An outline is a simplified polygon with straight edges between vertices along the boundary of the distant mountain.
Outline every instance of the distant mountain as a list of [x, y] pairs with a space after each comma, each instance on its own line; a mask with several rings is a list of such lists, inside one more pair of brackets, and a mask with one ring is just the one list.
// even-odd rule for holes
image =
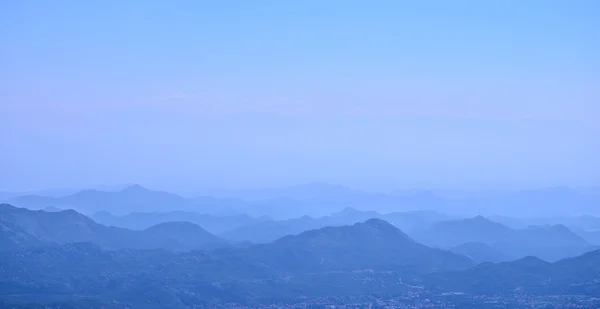
[[209, 197], [187, 198], [172, 193], [150, 190], [138, 185], [131, 185], [119, 191], [83, 190], [70, 195], [59, 197], [53, 197], [34, 195], [17, 196], [9, 200], [10, 204], [31, 209], [42, 209], [50, 206], [65, 209], [73, 209], [88, 214], [104, 211], [119, 215], [125, 215], [132, 212], [158, 212], [181, 211], [191, 211], [221, 215], [228, 215], [244, 212], [248, 205], [236, 200], [226, 199], [220, 199]]
[[539, 257], [549, 261], [555, 261], [567, 257], [579, 255], [594, 249], [589, 243], [563, 225], [541, 226], [533, 226], [522, 229], [512, 229], [481, 216], [468, 219], [454, 220], [439, 222], [411, 234], [416, 240], [428, 245], [443, 248], [452, 248], [467, 243], [482, 243], [488, 245], [496, 251], [505, 255], [519, 258], [530, 255]]
[[211, 233], [216, 234], [231, 230], [240, 227], [264, 221], [267, 219], [255, 218], [245, 215], [237, 215], [219, 216], [207, 214], [200, 214], [195, 212], [187, 211], [155, 212], [135, 212], [122, 216], [116, 216], [104, 211], [95, 213], [92, 217], [95, 221], [104, 225], [120, 227], [136, 230], [142, 230], [158, 224], [176, 221], [187, 221], [201, 226]]
[[512, 238], [497, 242], [491, 245], [497, 250], [511, 256], [521, 257], [530, 255], [538, 257], [548, 261], [556, 261], [568, 257], [577, 256], [589, 251], [596, 249], [595, 247], [563, 225], [547, 225], [545, 226], [531, 226], [524, 229], [515, 230], [515, 234]]
[[475, 242], [469, 242], [450, 248], [449, 251], [450, 251], [467, 257], [478, 263], [489, 262], [495, 262], [493, 263], [509, 261], [515, 259], [503, 253], [496, 250], [487, 244]]
[[445, 221], [453, 219], [451, 216], [434, 211], [429, 210], [420, 210], [422, 211], [417, 211], [395, 212], [389, 213], [383, 216], [382, 218], [391, 223], [399, 228], [404, 231], [411, 233], [415, 230], [417, 230], [438, 222]]
[[525, 219], [529, 225], [542, 225], [561, 224], [566, 226], [570, 228], [576, 228], [588, 230], [600, 230], [600, 217], [588, 214], [580, 214], [582, 215], [570, 216], [563, 216], [541, 217], [534, 217]]
[[371, 269], [380, 270], [391, 270], [408, 273], [415, 273], [430, 272], [439, 269], [458, 269], [472, 266], [474, 262], [463, 256], [446, 251], [431, 248], [416, 242], [407, 235], [389, 223], [379, 219], [370, 219], [366, 221], [349, 226], [333, 227], [327, 227], [302, 233], [298, 235], [284, 237], [270, 244], [252, 247], [251, 256], [258, 253], [267, 258], [266, 263], [281, 268], [301, 269], [307, 271]]
[[528, 257], [515, 261], [496, 264], [488, 263], [481, 264], [471, 269], [461, 271], [429, 274], [425, 276], [425, 283], [429, 286], [442, 291], [464, 292], [482, 294], [494, 294], [511, 293], [517, 291], [524, 293], [547, 294], [584, 294], [600, 297], [600, 249], [575, 257], [561, 260], [553, 264], [534, 257]]
[[589, 243], [595, 246], [600, 246], [600, 230], [589, 230], [577, 229], [573, 229], [574, 232], [578, 235], [584, 239]]
[[185, 250], [218, 248], [224, 246], [225, 242], [216, 236], [210, 233], [196, 224], [184, 221], [178, 222], [167, 222], [152, 226], [142, 231], [143, 239], [151, 239], [152, 245], [148, 247], [171, 249], [172, 250]]
[[492, 210], [496, 213], [506, 215], [525, 217], [533, 217], [542, 213], [550, 216], [565, 215], [576, 213], [593, 213], [598, 211], [597, 205], [600, 205], [600, 195], [588, 193], [584, 191], [567, 187], [549, 187], [540, 189], [519, 191], [510, 193], [487, 199], [479, 200], [479, 208]]
[[125, 248], [140, 249], [161, 248], [181, 250], [198, 249], [225, 245], [224, 241], [209, 233], [200, 227], [192, 224], [172, 223], [152, 227], [142, 231], [133, 231], [123, 228], [109, 227], [98, 224], [91, 219], [73, 210], [68, 210], [56, 212], [34, 211], [5, 204], [0, 204], [0, 238], [7, 248], [29, 247], [52, 244], [61, 244], [87, 242], [91, 242], [106, 248], [114, 249]]
[[414, 232], [412, 235], [416, 240], [432, 246], [441, 247], [454, 247], [468, 242], [493, 243], [507, 239], [512, 237], [514, 230], [481, 216], [466, 219], [442, 221], [420, 230]]
[[411, 230], [449, 217], [432, 211], [397, 212], [388, 214], [383, 214], [373, 211], [363, 211], [350, 207], [346, 208], [331, 215], [318, 218], [314, 218], [307, 216], [293, 219], [272, 221], [264, 221], [239, 227], [219, 234], [223, 238], [234, 241], [247, 241], [255, 243], [267, 243], [288, 235], [295, 235], [308, 230], [331, 226], [338, 226], [349, 225], [375, 218], [382, 219], [387, 221], [402, 229]]
[[488, 217], [489, 219], [493, 221], [504, 225], [513, 229], [517, 229], [526, 228], [529, 224], [525, 222], [525, 220], [508, 216], [493, 215]]
[[[39, 302], [58, 297], [71, 300], [78, 299], [78, 295], [86, 295], [86, 299], [102, 302], [113, 300], [124, 302], [132, 307], [155, 308], [184, 308], [187, 302], [212, 307], [231, 302], [290, 300], [308, 296], [365, 295], [376, 293], [398, 293], [408, 288], [398, 282], [414, 280], [423, 273], [464, 269], [473, 265], [472, 261], [460, 255], [418, 244], [392, 225], [377, 218], [350, 226], [322, 228], [283, 238], [270, 244], [221, 249], [208, 252], [189, 252], [179, 253], [157, 250], [129, 250], [107, 251], [96, 245], [79, 243], [20, 250], [0, 253], [0, 299], [4, 295], [16, 295]], [[183, 225], [178, 223], [162, 225], [153, 230], [181, 230], [187, 235], [194, 227], [187, 223]]]
[[536, 243], [543, 246], [566, 246], [583, 247], [589, 245], [583, 238], [574, 233], [568, 228], [561, 224], [556, 224], [554, 225], [530, 226], [526, 228], [517, 230], [520, 239], [529, 243]]
[[[593, 297], [600, 297], [600, 251], [553, 263], [530, 257], [515, 261], [496, 264], [484, 263], [475, 266], [475, 262], [465, 256], [419, 244], [393, 225], [380, 219], [370, 219], [353, 225], [320, 228], [285, 237], [267, 244], [230, 247], [206, 251], [181, 252], [162, 250], [105, 250], [101, 246], [89, 243], [51, 244], [0, 251], [0, 301], [17, 299], [24, 304], [43, 304], [57, 300], [80, 303], [80, 307], [157, 308], [220, 307], [232, 303], [263, 308], [263, 304], [291, 304], [299, 299], [349, 296], [355, 299], [365, 297], [371, 302], [385, 295], [405, 295], [409, 297], [428, 297], [447, 292], [463, 292], [473, 295], [484, 294], [500, 296], [516, 294], [528, 301], [529, 295], [541, 294], [549, 296], [558, 294]], [[187, 236], [204, 233], [190, 222], [172, 222], [153, 227], [141, 232], [164, 241], [188, 241]], [[10, 222], [32, 222], [28, 214]], [[12, 208], [3, 206], [1, 219], [5, 217], [5, 211], [14, 212]], [[75, 211], [70, 211], [76, 223], [82, 220]], [[410, 304], [410, 298], [403, 298]]]
[[[204, 196], [189, 198], [170, 193], [145, 189], [137, 185], [132, 185], [118, 191], [111, 187], [110, 190], [86, 190], [60, 197], [37, 194], [29, 194], [22, 196], [4, 195], [8, 202], [15, 205], [32, 209], [42, 209], [48, 206], [54, 206], [62, 209], [71, 208], [87, 214], [105, 210], [120, 216], [132, 212], [153, 212], [190, 211], [220, 215], [247, 214], [256, 217], [266, 215], [279, 220], [296, 218], [305, 215], [317, 218], [348, 208], [364, 211], [368, 210], [380, 213], [407, 212], [428, 210], [462, 217], [476, 214], [489, 215], [498, 215], [497, 221], [513, 228], [520, 227], [499, 217], [534, 217], [541, 213], [551, 217], [563, 217], [577, 213], [586, 213], [593, 214], [598, 211], [596, 205], [600, 205], [600, 195], [589, 191], [562, 187], [510, 192], [499, 192], [483, 194], [465, 194], [441, 196], [431, 191], [414, 191], [388, 194], [364, 192], [337, 185], [315, 183], [276, 189], [253, 190], [241, 192], [210, 192], [215, 196]], [[563, 224], [569, 227], [578, 226], [587, 229], [598, 225], [598, 221], [582, 220], [574, 225], [569, 222], [556, 221], [538, 222], [526, 222], [526, 225], [537, 224]], [[395, 223], [404, 228], [411, 226]]]
[[324, 226], [320, 221], [311, 217], [305, 216], [300, 218], [275, 221], [263, 221], [238, 227], [218, 234], [221, 238], [236, 242], [242, 242], [247, 241], [253, 243], [268, 243], [288, 235], [294, 235], [313, 229], [320, 228]]
[[375, 218], [382, 218], [383, 215], [375, 211], [364, 211], [360, 210], [350, 207], [345, 207], [342, 211], [336, 212], [331, 215], [320, 218], [324, 223], [326, 225], [341, 225], [350, 224], [358, 222], [364, 221]]
[[362, 192], [340, 185], [316, 182], [279, 188], [274, 188], [247, 190], [227, 191], [215, 191], [207, 192], [208, 195], [218, 196], [224, 198], [233, 198], [254, 201], [266, 201], [283, 198], [289, 198], [299, 200], [309, 200], [323, 198], [339, 197], [359, 194]]
[[48, 212], [59, 212], [63, 210], [56, 207], [50, 206], [47, 207], [42, 210]]
[[31, 195], [18, 197], [10, 200], [10, 203], [21, 207], [25, 207], [33, 209], [41, 209], [50, 206], [61, 208], [71, 208], [82, 212], [91, 213], [104, 210], [113, 213], [128, 213], [134, 211], [158, 211], [165, 208], [178, 209], [187, 209], [189, 205], [188, 201], [184, 198], [175, 194], [165, 192], [149, 190], [138, 185], [132, 185], [120, 191], [113, 192], [109, 191], [89, 190], [80, 191], [71, 195], [60, 197], [48, 197]]

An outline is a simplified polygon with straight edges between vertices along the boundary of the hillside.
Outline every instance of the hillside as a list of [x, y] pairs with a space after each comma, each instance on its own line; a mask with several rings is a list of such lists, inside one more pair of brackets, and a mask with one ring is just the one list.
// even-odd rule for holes
[[263, 221], [265, 219], [256, 218], [246, 215], [216, 215], [204, 214], [188, 211], [150, 212], [134, 212], [121, 216], [117, 216], [105, 211], [100, 211], [91, 216], [95, 221], [104, 225], [120, 227], [136, 230], [142, 230], [158, 224], [169, 222], [185, 221], [193, 223], [202, 227], [211, 233], [220, 233], [244, 226]]
[[[306, 295], [359, 295], [382, 291], [397, 293], [406, 289], [405, 285], [397, 285], [398, 280], [415, 280], [421, 274], [439, 271], [465, 269], [474, 264], [468, 258], [442, 250], [433, 249], [417, 243], [389, 223], [376, 218], [350, 226], [322, 228], [283, 238], [273, 243], [242, 248], [227, 248], [206, 252], [195, 251], [179, 253], [160, 250], [127, 250], [107, 251], [94, 244], [81, 244], [49, 245], [37, 248], [28, 248], [0, 253], [0, 284], [3, 288], [0, 297], [5, 294], [36, 294], [43, 299], [44, 295], [74, 296], [80, 294], [90, 295], [92, 299], [107, 300], [118, 295], [130, 302], [152, 307], [176, 307], [187, 299], [199, 303], [214, 301], [240, 301], [272, 299], [288, 299]], [[196, 228], [189, 224], [176, 223], [152, 227], [153, 232], [175, 229], [187, 233]], [[388, 283], [382, 289], [381, 281]]]
[[317, 218], [307, 216], [303, 216], [298, 218], [283, 220], [261, 220], [254, 223], [241, 226], [219, 234], [223, 238], [233, 241], [248, 241], [254, 243], [267, 243], [288, 235], [295, 235], [308, 230], [331, 226], [338, 226], [349, 225], [375, 218], [381, 219], [391, 223], [401, 229], [410, 231], [448, 218], [449, 217], [432, 211], [420, 211], [398, 212], [383, 214], [373, 211], [364, 211], [349, 207], [347, 207], [340, 211], [330, 215]]
[[488, 263], [481, 264], [468, 270], [430, 274], [424, 276], [426, 285], [441, 291], [463, 292], [481, 294], [494, 294], [511, 293], [517, 290], [528, 293], [543, 294], [585, 294], [600, 297], [600, 249], [575, 257], [561, 260], [554, 263], [550, 263], [534, 257], [528, 257], [515, 261], [496, 264]]
[[476, 262], [480, 263], [485, 262], [501, 262], [513, 260], [515, 259], [496, 250], [487, 244], [475, 242], [469, 242], [450, 248], [449, 251], [468, 257]]
[[548, 261], [555, 261], [560, 259], [579, 255], [594, 249], [592, 245], [563, 225], [531, 226], [521, 229], [513, 229], [481, 216], [472, 218], [439, 222], [428, 227], [415, 231], [411, 236], [423, 243], [431, 246], [443, 248], [453, 248], [468, 243], [481, 243], [489, 246], [495, 251], [506, 256], [519, 258], [527, 256], [536, 256]]
[[470, 242], [476, 242], [488, 244], [514, 238], [515, 230], [481, 216], [477, 216], [472, 218], [457, 220], [452, 220], [437, 222], [426, 228], [421, 229], [413, 233], [413, 237], [417, 240], [426, 244], [438, 247], [453, 247]]
[[145, 249], [160, 248], [182, 250], [198, 249], [208, 246], [225, 245], [224, 241], [209, 233], [200, 227], [191, 223], [169, 223], [149, 228], [143, 231], [134, 231], [122, 228], [104, 226], [97, 223], [91, 219], [73, 210], [67, 210], [55, 212], [34, 211], [5, 204], [0, 204], [0, 238], [5, 245], [1, 248], [11, 248], [28, 247], [52, 244], [62, 244], [88, 242], [96, 244], [105, 248], [114, 249], [128, 248], [135, 249]]

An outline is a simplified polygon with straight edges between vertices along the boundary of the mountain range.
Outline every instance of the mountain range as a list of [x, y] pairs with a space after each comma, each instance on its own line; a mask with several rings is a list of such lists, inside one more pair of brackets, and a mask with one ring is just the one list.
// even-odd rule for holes
[[457, 291], [481, 294], [498, 294], [518, 292], [526, 292], [536, 294], [580, 294], [598, 297], [600, 293], [600, 250], [595, 250], [579, 256], [565, 259], [552, 263], [544, 261], [538, 258], [529, 256], [515, 261], [495, 264], [491, 263], [483, 263], [467, 270], [428, 274], [424, 276], [426, 284], [434, 289], [445, 291]]
[[[240, 246], [227, 245], [201, 227], [189, 222], [166, 222], [138, 231], [104, 226], [72, 210], [53, 212], [27, 210], [4, 204], [0, 208], [0, 303], [21, 304], [44, 304], [58, 301], [77, 308], [100, 307], [187, 308], [191, 306], [217, 307], [226, 303], [259, 304], [293, 300], [304, 297], [339, 297], [381, 294], [394, 295], [426, 290], [434, 292], [456, 292], [477, 294], [525, 292], [549, 295], [558, 293], [599, 296], [600, 250], [552, 263], [529, 257], [511, 262], [479, 264], [461, 253], [471, 249], [458, 248], [448, 251], [421, 244], [387, 221], [375, 218], [348, 225], [322, 227], [283, 237], [270, 243]], [[194, 251], [196, 245], [206, 249]]]
[[169, 222], [156, 225], [140, 231], [134, 231], [123, 228], [104, 226], [73, 210], [67, 210], [55, 212], [34, 211], [5, 204], [0, 204], [0, 236], [1, 250], [7, 250], [7, 248], [18, 248], [48, 245], [87, 242], [94, 243], [105, 248], [116, 249], [128, 248], [133, 249], [146, 249], [161, 248], [177, 250], [185, 250], [220, 247], [227, 243], [193, 223], [185, 222]]
[[[545, 260], [552, 261], [581, 254], [597, 248], [563, 225], [530, 226], [519, 229], [514, 229], [481, 216], [471, 218], [455, 220], [441, 221], [411, 233], [413, 238], [423, 243], [434, 247], [445, 248], [458, 248], [475, 250], [479, 247], [483, 252], [478, 253], [483, 256], [491, 254], [490, 250], [504, 256], [518, 258], [528, 256], [536, 256]], [[464, 245], [471, 243], [486, 244], [485, 249], [482, 245], [464, 247]], [[499, 261], [496, 257], [485, 261]]]
[[218, 216], [188, 212], [146, 213], [132, 213], [125, 216], [117, 217], [105, 212], [95, 214], [93, 218], [102, 224], [137, 229], [146, 228], [156, 224], [173, 221], [189, 221], [204, 227], [210, 232], [234, 243], [268, 243], [288, 235], [295, 235], [305, 231], [330, 226], [350, 225], [373, 218], [377, 218], [388, 221], [422, 243], [435, 247], [451, 250], [469, 255], [479, 262], [495, 262], [533, 255], [549, 261], [555, 261], [562, 258], [578, 255], [593, 249], [597, 246], [597, 232], [574, 228], [568, 228], [562, 224], [527, 226], [520, 228], [511, 228], [482, 216], [463, 219], [458, 219], [433, 211], [412, 211], [383, 214], [373, 211], [362, 211], [350, 207], [328, 216], [316, 218], [307, 216], [284, 220], [276, 220], [266, 217], [256, 218], [245, 215]]
[[289, 219], [306, 215], [314, 217], [322, 217], [349, 207], [361, 210], [372, 210], [383, 213], [429, 210], [461, 216], [477, 214], [528, 217], [535, 217], [542, 213], [549, 217], [556, 216], [564, 217], [570, 213], [595, 213], [600, 202], [600, 195], [595, 191], [583, 190], [561, 187], [500, 193], [494, 195], [447, 197], [438, 195], [430, 191], [417, 191], [406, 194], [392, 194], [364, 192], [337, 185], [321, 184], [311, 184], [273, 190], [266, 190], [245, 194], [223, 194], [219, 196], [204, 196], [188, 198], [172, 193], [150, 190], [137, 185], [132, 185], [118, 191], [86, 190], [59, 197], [53, 196], [33, 195], [17, 196], [4, 194], [4, 201], [17, 206], [38, 209], [52, 206], [64, 209], [71, 208], [87, 214], [103, 211], [118, 215], [125, 215], [132, 212], [150, 212], [191, 211], [212, 214], [246, 214], [257, 217], [265, 215], [278, 219]]

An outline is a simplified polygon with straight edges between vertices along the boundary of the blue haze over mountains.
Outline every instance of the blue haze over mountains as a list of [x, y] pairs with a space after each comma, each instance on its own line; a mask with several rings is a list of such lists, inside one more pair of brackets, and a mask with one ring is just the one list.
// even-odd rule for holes
[[0, 1], [0, 309], [169, 309], [240, 308], [329, 309], [512, 308], [525, 309], [600, 308], [600, 25], [600, 0], [408, 1], [386, 0], [218, 1], [110, 1]]
[[[114, 308], [181, 308], [221, 306], [261, 307], [269, 304], [304, 307], [318, 300], [343, 304], [359, 297], [367, 307], [375, 294], [382, 301], [399, 302], [403, 295], [421, 301], [433, 298], [442, 307], [464, 302], [479, 307], [491, 296], [515, 307], [523, 305], [519, 299], [526, 296], [541, 301], [546, 297], [568, 303], [575, 301], [560, 295], [583, 295], [575, 302], [594, 308], [593, 296], [600, 295], [600, 237], [600, 217], [579, 214], [530, 217], [513, 215], [485, 216], [443, 212], [430, 201], [446, 201], [432, 194], [400, 196], [375, 195], [368, 211], [366, 204], [341, 205], [357, 195], [366, 201], [370, 195], [338, 186], [312, 185], [296, 190], [283, 190], [292, 197], [284, 197], [282, 193], [249, 198], [185, 198], [175, 194], [149, 190], [137, 184], [115, 191], [84, 190], [64, 197], [25, 196], [9, 198], [10, 204], [0, 204], [0, 304], [15, 308], [35, 306], [82, 308], [100, 306]], [[296, 207], [309, 211], [302, 203], [321, 200], [339, 202], [319, 215], [286, 218], [276, 207], [287, 207], [279, 201], [297, 201]], [[427, 201], [429, 209], [404, 207], [389, 208], [391, 201]], [[565, 196], [592, 199], [598, 196], [569, 189]], [[287, 216], [293, 216], [294, 211], [286, 211]], [[87, 216], [72, 209], [84, 211]]]

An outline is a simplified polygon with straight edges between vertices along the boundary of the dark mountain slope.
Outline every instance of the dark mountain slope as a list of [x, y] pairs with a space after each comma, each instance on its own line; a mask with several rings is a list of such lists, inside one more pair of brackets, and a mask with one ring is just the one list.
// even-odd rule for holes
[[426, 285], [442, 291], [456, 291], [480, 294], [499, 294], [511, 292], [518, 290], [529, 293], [550, 294], [579, 294], [600, 296], [600, 249], [572, 258], [565, 259], [554, 263], [546, 262], [534, 257], [528, 257], [515, 261], [496, 264], [488, 263], [481, 264], [473, 268], [462, 271], [429, 274], [424, 277]]
[[[214, 301], [225, 302], [235, 301], [242, 302], [254, 299], [291, 299], [303, 296], [344, 295], [360, 295], [364, 293], [397, 293], [407, 288], [398, 281], [413, 279], [422, 273], [465, 268], [474, 264], [468, 259], [456, 254], [427, 247], [414, 242], [405, 234], [385, 221], [375, 219], [349, 226], [325, 228], [283, 238], [273, 243], [238, 249], [230, 248], [206, 252], [194, 251], [182, 253], [160, 250], [128, 250], [106, 251], [93, 244], [46, 245], [42, 247], [0, 252], [0, 299], [4, 294], [35, 295], [37, 300], [48, 296], [73, 297], [83, 295], [99, 301], [117, 299], [148, 308], [179, 308], [181, 302], [192, 301], [196, 304], [207, 304]], [[187, 233], [193, 226], [177, 223], [174, 227]], [[174, 228], [169, 224], [151, 228], [155, 231]]]
[[191, 250], [200, 248], [219, 247], [226, 245], [224, 241], [195, 224], [183, 221], [184, 222], [168, 222], [159, 224], [151, 227], [141, 232], [144, 239], [152, 239], [153, 247], [177, 250]]
[[38, 246], [44, 244], [61, 244], [87, 242], [94, 243], [103, 247], [112, 249], [127, 248], [139, 249], [154, 248], [165, 248], [181, 250], [199, 249], [205, 246], [213, 247], [217, 245], [224, 245], [223, 241], [199, 227], [190, 223], [185, 224], [175, 223], [148, 229], [144, 231], [133, 231], [126, 229], [100, 225], [89, 218], [73, 210], [55, 212], [35, 211], [19, 208], [3, 203], [0, 207], [0, 238], [7, 248], [13, 248], [33, 246]]
[[416, 242], [388, 222], [378, 219], [372, 219], [349, 226], [329, 227], [309, 231], [293, 236], [287, 236], [270, 244], [254, 246], [249, 249], [247, 254], [277, 269], [283, 269], [309, 271], [369, 269], [382, 270], [391, 270], [399, 272], [414, 273], [429, 272], [439, 268], [444, 269], [456, 269], [468, 267], [474, 263], [467, 258], [447, 251], [430, 248]]

